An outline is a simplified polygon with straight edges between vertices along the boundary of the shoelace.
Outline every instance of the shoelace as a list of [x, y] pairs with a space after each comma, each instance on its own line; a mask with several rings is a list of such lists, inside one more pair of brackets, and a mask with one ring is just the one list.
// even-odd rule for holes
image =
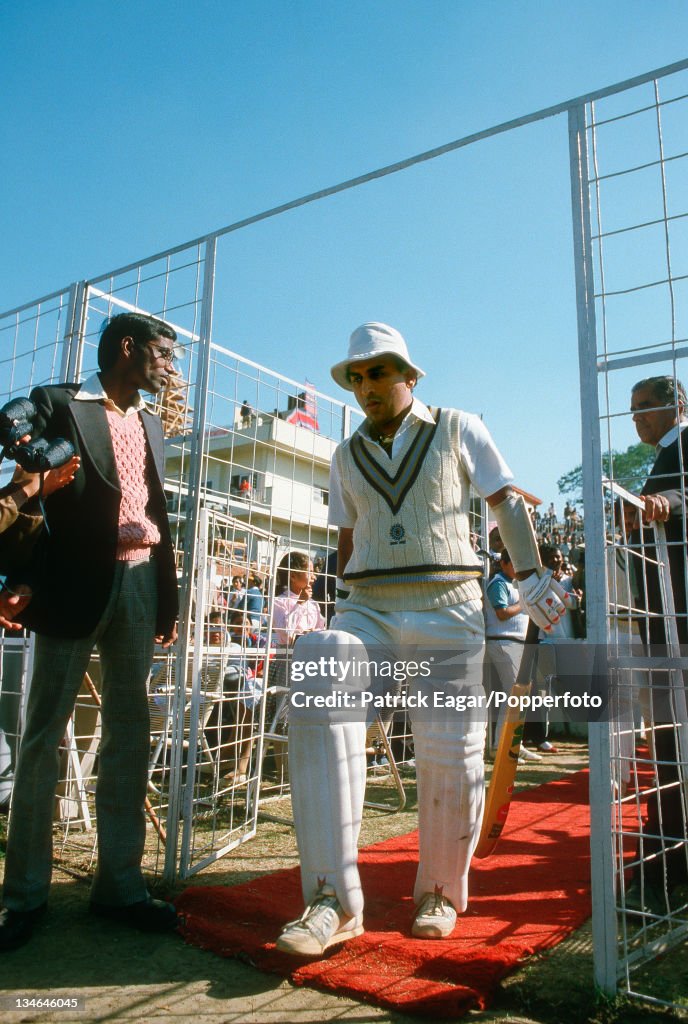
[[286, 927], [290, 927], [293, 925], [305, 925], [309, 918], [330, 908], [339, 914], [340, 904], [335, 894], [323, 894], [316, 896], [312, 903], [308, 905], [299, 919], [289, 923]]
[[429, 909], [423, 908], [422, 912], [423, 916], [444, 916], [444, 899], [442, 895], [435, 893], [431, 894], [432, 905]]
[[322, 894], [324, 895], [317, 896], [311, 905], [306, 910], [304, 917], [310, 913], [316, 911], [330, 908], [337, 911], [339, 907], [339, 902], [335, 894]]

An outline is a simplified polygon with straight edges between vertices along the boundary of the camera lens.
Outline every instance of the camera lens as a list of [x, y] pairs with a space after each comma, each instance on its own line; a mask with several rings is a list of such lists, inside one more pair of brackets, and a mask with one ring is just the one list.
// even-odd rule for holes
[[31, 421], [36, 417], [36, 408], [29, 398], [20, 397], [5, 404], [0, 410], [0, 446], [5, 447], [17, 444], [21, 437], [31, 433]]
[[8, 401], [0, 410], [0, 423], [3, 419], [10, 421], [22, 421], [31, 420], [35, 417], [36, 409], [32, 401], [24, 396]]
[[51, 442], [41, 437], [33, 442], [18, 446], [14, 454], [17, 463], [25, 470], [33, 473], [44, 472], [63, 465], [71, 459], [74, 454], [74, 449], [71, 443], [63, 438], [57, 438]]

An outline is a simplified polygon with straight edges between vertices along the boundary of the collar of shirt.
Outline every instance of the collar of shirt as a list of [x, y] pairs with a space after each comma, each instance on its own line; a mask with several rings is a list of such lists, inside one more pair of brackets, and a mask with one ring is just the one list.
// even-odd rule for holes
[[98, 374], [92, 374], [83, 384], [74, 397], [74, 401], [85, 401], [102, 402], [106, 408], [116, 412], [123, 417], [137, 413], [147, 408], [146, 404], [138, 391], [133, 403], [125, 410], [120, 409], [113, 400], [109, 398], [103, 387]]
[[[395, 456], [400, 449], [407, 431], [419, 421], [435, 423], [429, 408], [414, 396], [410, 409], [402, 421], [394, 436], [391, 455]], [[370, 432], [370, 425], [367, 419], [358, 427], [358, 431], [365, 440], [379, 448], [380, 444], [372, 439]]]
[[684, 430], [688, 425], [688, 418], [681, 418], [678, 424], [674, 425], [659, 441], [657, 445], [657, 450], [667, 447], [679, 438], [679, 432]]
[[288, 591], [281, 596], [282, 608], [286, 616], [286, 621], [290, 627], [297, 627], [305, 623], [307, 625], [312, 617], [313, 609], [318, 607], [312, 598], [304, 601], [299, 600], [299, 595], [291, 591]]

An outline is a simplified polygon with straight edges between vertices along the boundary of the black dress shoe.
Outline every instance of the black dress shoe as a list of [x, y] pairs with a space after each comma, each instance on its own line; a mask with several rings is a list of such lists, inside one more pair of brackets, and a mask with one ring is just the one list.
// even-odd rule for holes
[[688, 883], [679, 883], [673, 887], [669, 895], [670, 904], [674, 910], [682, 910], [688, 906]]
[[8, 951], [19, 947], [27, 943], [32, 936], [35, 925], [44, 916], [48, 904], [43, 904], [38, 907], [28, 911], [20, 911], [4, 908], [0, 912], [0, 951]]
[[650, 914], [654, 916], [665, 916], [667, 912], [667, 906], [665, 897], [661, 887], [647, 880], [641, 885], [640, 880], [634, 879], [626, 889], [625, 894], [625, 909], [641, 914]]
[[89, 909], [94, 915], [110, 919], [145, 932], [164, 932], [173, 931], [181, 923], [174, 907], [171, 903], [149, 897], [148, 899], [132, 904], [123, 906], [119, 905], [113, 906], [92, 901], [89, 905]]

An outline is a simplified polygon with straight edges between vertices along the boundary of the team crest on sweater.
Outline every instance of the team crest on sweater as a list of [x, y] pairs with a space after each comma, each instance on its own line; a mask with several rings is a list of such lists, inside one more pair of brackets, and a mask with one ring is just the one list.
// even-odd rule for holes
[[404, 526], [398, 522], [394, 522], [390, 528], [389, 532], [391, 545], [404, 544], [406, 543], [405, 536], [406, 532]]

